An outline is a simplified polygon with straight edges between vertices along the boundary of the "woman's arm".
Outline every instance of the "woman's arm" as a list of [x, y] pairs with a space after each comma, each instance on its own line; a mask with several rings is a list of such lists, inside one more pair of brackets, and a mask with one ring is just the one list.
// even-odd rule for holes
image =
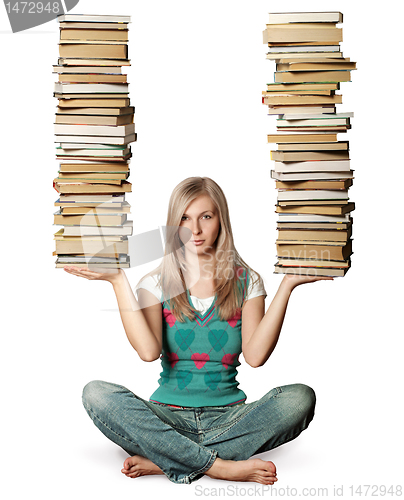
[[83, 277], [92, 280], [102, 280], [109, 281], [113, 286], [117, 301], [123, 325], [128, 339], [133, 348], [136, 350], [142, 360], [147, 361], [153, 361], [159, 358], [162, 348], [162, 307], [159, 301], [155, 298], [151, 292], [143, 289], [139, 289], [139, 301], [137, 301], [125, 274], [121, 268], [117, 273], [106, 272], [102, 273], [91, 271], [86, 268], [77, 268], [73, 266], [66, 266], [65, 270], [71, 274]]
[[242, 349], [244, 357], [247, 363], [254, 367], [262, 366], [267, 360], [274, 350], [277, 343], [284, 319], [289, 299], [292, 292], [295, 287], [301, 284], [322, 280], [331, 280], [334, 278], [328, 277], [310, 277], [294, 275], [285, 275], [272, 302], [265, 314], [264, 297], [260, 296], [246, 301], [242, 311]]

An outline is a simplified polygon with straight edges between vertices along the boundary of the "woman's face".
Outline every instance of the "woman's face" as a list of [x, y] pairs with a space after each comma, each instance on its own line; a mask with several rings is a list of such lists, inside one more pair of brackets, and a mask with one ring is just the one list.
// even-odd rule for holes
[[[209, 195], [205, 194], [199, 196], [190, 203], [182, 217], [180, 225], [179, 234], [181, 241], [185, 242], [185, 248], [199, 255], [204, 254], [214, 253], [216, 244], [216, 240], [220, 229], [220, 222], [218, 212], [214, 204]], [[186, 228], [191, 231], [191, 238], [188, 231], [181, 231], [181, 228]]]

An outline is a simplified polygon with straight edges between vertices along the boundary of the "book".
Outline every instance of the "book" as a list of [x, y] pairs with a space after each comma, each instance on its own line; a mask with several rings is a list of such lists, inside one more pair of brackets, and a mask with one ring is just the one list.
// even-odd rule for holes
[[64, 235], [67, 236], [87, 236], [85, 235], [92, 236], [90, 235], [104, 236], [117, 235], [128, 236], [132, 235], [133, 231], [133, 221], [126, 220], [122, 225], [110, 226], [88, 226], [84, 225], [76, 226], [64, 226]]
[[278, 227], [279, 240], [285, 241], [288, 240], [293, 240], [297, 241], [301, 240], [308, 241], [319, 241], [346, 242], [351, 237], [352, 233], [352, 227], [346, 230], [335, 230], [317, 229], [313, 230], [307, 229], [287, 229]]
[[82, 237], [76, 238], [72, 238], [54, 239], [57, 254], [62, 254], [66, 255], [71, 254], [77, 255], [79, 254], [91, 256], [119, 257], [120, 254], [128, 254], [128, 241], [127, 239], [120, 241], [107, 241], [104, 237], [95, 239], [87, 239]]
[[298, 201], [306, 200], [304, 201], [315, 200], [348, 200], [348, 190], [325, 190], [317, 189], [319, 190], [299, 189], [279, 189], [277, 198], [278, 202], [285, 201]]
[[322, 82], [318, 83], [298, 83], [294, 84], [288, 83], [287, 84], [267, 83], [267, 92], [278, 92], [282, 91], [286, 92], [293, 91], [300, 91], [305, 90], [309, 91], [322, 90], [339, 90], [341, 84], [337, 83]]
[[62, 27], [60, 31], [60, 40], [90, 40], [95, 41], [99, 40], [104, 41], [108, 40], [111, 41], [128, 41], [128, 30], [120, 29], [86, 29], [82, 28], [80, 29], [74, 28]]
[[63, 66], [92, 66], [96, 67], [113, 66], [130, 66], [130, 59], [113, 59], [107, 58], [103, 59], [99, 58], [79, 58], [63, 57], [59, 57], [58, 60], [58, 65]]
[[95, 194], [78, 195], [70, 194], [61, 194], [59, 198], [60, 201], [73, 203], [78, 202], [84, 201], [99, 202], [101, 203], [106, 202], [116, 202], [123, 203], [125, 200], [125, 194], [113, 194], [109, 195]]
[[285, 95], [276, 94], [269, 96], [264, 96], [262, 99], [263, 104], [280, 106], [281, 105], [289, 106], [298, 104], [305, 105], [337, 104], [342, 102], [342, 96], [337, 94], [331, 95], [293, 95], [289, 94]]
[[350, 170], [350, 160], [343, 159], [345, 160], [324, 160], [308, 161], [290, 162], [286, 162], [275, 161], [275, 172], [311, 172], [338, 171], [343, 171], [345, 172]]
[[313, 127], [336, 126], [350, 126], [350, 118], [341, 117], [329, 118], [328, 116], [322, 115], [322, 118], [315, 118], [293, 119], [293, 120], [282, 118], [277, 119], [276, 125], [278, 129], [288, 127], [301, 127], [308, 126]]
[[311, 45], [315, 44], [319, 45], [320, 43], [324, 45], [329, 44], [336, 45], [342, 41], [342, 29], [333, 27], [326, 29], [322, 27], [316, 27], [313, 25], [309, 27], [305, 27], [300, 25], [295, 25], [292, 27], [280, 25], [271, 25], [270, 28], [263, 31], [263, 44], [278, 44], [297, 43]]
[[299, 23], [315, 23], [319, 22], [324, 23], [328, 22], [333, 23], [343, 23], [343, 14], [340, 12], [285, 12], [283, 13], [269, 13], [269, 19], [268, 24], [276, 24]]
[[57, 115], [71, 115], [69, 114], [78, 115], [86, 115], [94, 116], [92, 115], [103, 116], [116, 116], [133, 115], [135, 111], [135, 108], [130, 106], [125, 107], [119, 107], [115, 108], [111, 107], [104, 108], [96, 107], [78, 107], [74, 108], [66, 107], [57, 107]]
[[348, 179], [351, 180], [353, 179], [354, 171], [350, 170], [346, 172], [342, 171], [338, 172], [334, 171], [324, 172], [314, 172], [310, 171], [306, 172], [276, 172], [273, 170], [271, 170], [271, 178], [276, 179], [276, 182], [298, 183], [302, 183], [323, 182], [329, 182], [335, 180], [340, 180], [344, 181]]
[[66, 184], [70, 184], [76, 182], [86, 182], [94, 184], [106, 184], [121, 185], [122, 181], [118, 179], [111, 179], [89, 178], [79, 178], [81, 177], [73, 178], [62, 178], [58, 177], [53, 180], [58, 183], [58, 185]]
[[[54, 213], [54, 224], [69, 225], [79, 225], [82, 223], [85, 225], [96, 225], [94, 226], [103, 225], [122, 225], [127, 219], [127, 214], [125, 213], [105, 214], [65, 215], [64, 216], [60, 210]], [[57, 253], [63, 253], [62, 251]]]
[[56, 114], [55, 119], [55, 124], [64, 124], [87, 125], [104, 125], [113, 126], [124, 125], [132, 123], [135, 115], [131, 114], [116, 116], [90, 115], [82, 115]]
[[289, 121], [301, 120], [314, 119], [328, 119], [326, 120], [333, 119], [348, 119], [352, 118], [354, 114], [350, 112], [348, 113], [344, 113], [322, 114], [309, 114], [311, 113], [303, 114], [284, 114], [281, 119]]
[[312, 45], [297, 45], [299, 44], [284, 45], [278, 44], [280, 45], [268, 45], [268, 53], [271, 54], [287, 55], [292, 54], [305, 54], [305, 58], [311, 56], [312, 54], [321, 53], [322, 57], [326, 52], [329, 56], [341, 54], [339, 44], [331, 45], [318, 45], [320, 44]]
[[97, 184], [80, 182], [70, 183], [60, 183], [54, 180], [53, 184], [56, 191], [63, 194], [72, 193], [110, 193], [108, 194], [118, 193], [131, 192], [132, 183], [126, 181], [122, 181], [121, 185]]
[[127, 44], [98, 44], [72, 43], [70, 44], [64, 43], [59, 45], [59, 54], [61, 58], [83, 58], [81, 59], [90, 58], [113, 59], [119, 60], [121, 59], [126, 60], [128, 56]]
[[295, 114], [300, 113], [305, 114], [309, 113], [324, 114], [334, 113], [336, 108], [335, 109], [335, 105], [311, 106], [306, 105], [304, 106], [300, 105], [286, 106], [287, 105], [281, 106], [283, 105], [269, 106], [268, 104], [268, 115], [283, 115], [289, 113], [293, 113]]
[[116, 126], [88, 125], [72, 124], [55, 124], [54, 129], [55, 134], [61, 134], [76, 135], [81, 136], [85, 135], [100, 136], [116, 136], [123, 137], [127, 135], [135, 133], [135, 124], [131, 124]]
[[323, 230], [343, 231], [352, 228], [352, 221], [336, 222], [319, 222], [301, 221], [303, 222], [289, 221], [283, 222], [277, 221], [277, 229], [280, 230], [287, 229], [291, 230], [296, 229], [303, 230], [314, 230], [314, 229], [322, 231]]
[[270, 151], [270, 156], [272, 160], [282, 162], [293, 162], [314, 161], [329, 160], [331, 161], [336, 160], [345, 161], [349, 161], [349, 151], [340, 150], [310, 151], [275, 151]]
[[[100, 145], [100, 140], [102, 140], [102, 144], [111, 145], [126, 145], [132, 142], [136, 141], [137, 135], [136, 133], [123, 136], [110, 137], [104, 136], [100, 136], [66, 135], [55, 135], [55, 142], [66, 143], [70, 143], [74, 145], [70, 147], [75, 148], [74, 144], [77, 143], [77, 148], [85, 148], [87, 145], [96, 144]], [[69, 148], [64, 147], [65, 150]]]
[[311, 259], [331, 261], [346, 261], [352, 253], [352, 240], [350, 239], [346, 242], [337, 242], [329, 241], [325, 242], [317, 241], [311, 241], [307, 242], [303, 241], [283, 241], [278, 239], [276, 242], [278, 258], [279, 257], [298, 259]]
[[130, 155], [130, 147], [123, 147], [120, 149], [105, 149], [107, 148], [99, 149], [84, 148], [70, 149], [64, 149], [61, 147], [56, 147], [56, 156], [60, 159], [64, 159], [73, 158], [76, 160], [82, 159], [85, 160], [94, 159], [105, 162], [108, 161], [118, 161], [127, 160]]
[[81, 73], [58, 73], [58, 83], [70, 84], [89, 83], [97, 84], [118, 83], [122, 84], [127, 82], [127, 74], [97, 73], [93, 74]]
[[298, 143], [321, 142], [337, 142], [337, 134], [331, 133], [324, 134], [306, 133], [300, 133], [298, 134], [268, 134], [267, 137], [268, 143]]
[[116, 164], [112, 164], [111, 162], [105, 162], [85, 161], [79, 162], [76, 160], [72, 163], [65, 161], [60, 164], [59, 168], [59, 172], [63, 172], [67, 173], [72, 172], [108, 172], [112, 173], [117, 172], [122, 172], [129, 173], [129, 163], [124, 162], [120, 162]]
[[75, 83], [65, 83], [55, 82], [54, 87], [54, 91], [61, 94], [65, 93], [70, 94], [102, 93], [119, 93], [126, 94], [129, 92], [129, 88], [128, 84], [120, 83], [81, 83], [83, 84]]
[[334, 71], [339, 70], [356, 70], [356, 62], [346, 61], [347, 60], [342, 61], [329, 59], [328, 61], [313, 61], [309, 62], [305, 61], [285, 62], [281, 62], [277, 63], [276, 67], [277, 71], [281, 72], [285, 71], [289, 72], [290, 71], [294, 72], [303, 71], [325, 71], [330, 70]]
[[279, 71], [275, 72], [275, 83], [283, 83], [314, 82], [346, 82], [351, 81], [351, 72], [347, 70], [338, 70], [336, 71], [302, 71], [298, 72], [292, 71]]
[[60, 209], [62, 215], [74, 215], [95, 214], [93, 215], [100, 214], [104, 214], [104, 215], [116, 213], [130, 213], [130, 204], [120, 206], [115, 208], [113, 207], [106, 207], [102, 204], [103, 205], [98, 205], [94, 207], [80, 206], [70, 206], [66, 207], [62, 205]]
[[85, 66], [79, 65], [81, 66], [53, 65], [53, 73], [56, 73], [60, 75], [78, 74], [82, 74], [88, 76], [89, 73], [99, 75], [99, 76], [108, 74], [111, 75], [122, 75], [122, 68], [119, 66]]
[[128, 261], [121, 262], [120, 260], [114, 260], [111, 262], [106, 263], [102, 262], [94, 261], [94, 257], [76, 256], [71, 257], [79, 260], [70, 260], [60, 261], [60, 255], [56, 261], [56, 268], [63, 268], [67, 265], [72, 265], [83, 266], [87, 267], [91, 270], [96, 271], [101, 271], [105, 269], [109, 269], [130, 268], [130, 262]]
[[349, 214], [346, 214], [338, 216], [331, 215], [311, 214], [284, 213], [283, 213], [278, 213], [278, 223], [320, 223], [347, 223], [351, 221], [351, 218]]
[[309, 276], [319, 276], [332, 277], [345, 276], [346, 272], [348, 271], [349, 267], [341, 268], [334, 268], [321, 266], [315, 267], [303, 266], [295, 267], [276, 264], [274, 269], [274, 273], [279, 274], [295, 274]]
[[59, 21], [59, 28], [78, 29], [89, 29], [93, 30], [97, 29], [106, 30], [128, 30], [128, 23], [119, 22], [113, 23], [115, 22], [98, 22], [92, 21], [94, 22], [76, 21]]
[[301, 214], [324, 215], [334, 215], [339, 216], [344, 215], [349, 213], [355, 209], [355, 205], [352, 201], [350, 203], [338, 205], [304, 205], [286, 206], [282, 206], [276, 205], [276, 213], [292, 213]]
[[72, 22], [101, 23], [126, 23], [126, 24], [131, 22], [131, 16], [115, 15], [98, 15], [76, 14], [65, 14], [56, 17], [59, 23], [66, 22]]
[[338, 180], [333, 179], [329, 180], [316, 180], [290, 181], [284, 181], [276, 180], [276, 189], [305, 190], [347, 190], [353, 183], [352, 178], [343, 178]]
[[[329, 50], [327, 51], [325, 50], [321, 52], [320, 51], [312, 52], [302, 52], [304, 51], [296, 52], [279, 52], [281, 51], [273, 52], [268, 52], [266, 56], [267, 59], [277, 61], [285, 60], [285, 58], [289, 58], [300, 59], [309, 57], [314, 60], [322, 59], [326, 57], [331, 58], [338, 60], [343, 58], [342, 52], [333, 51]], [[296, 47], [288, 47], [292, 50]], [[269, 48], [280, 48], [275, 46]]]
[[130, 104], [130, 100], [127, 98], [101, 98], [99, 97], [95, 98], [91, 98], [87, 96], [84, 98], [76, 98], [78, 97], [70, 98], [65, 96], [59, 99], [59, 108], [63, 108], [67, 107], [74, 108], [127, 108]]

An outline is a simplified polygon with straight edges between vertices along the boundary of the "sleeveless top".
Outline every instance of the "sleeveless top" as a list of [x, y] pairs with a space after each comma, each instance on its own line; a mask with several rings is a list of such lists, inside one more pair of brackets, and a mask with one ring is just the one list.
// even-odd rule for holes
[[[243, 403], [246, 399], [246, 394], [238, 388], [238, 384], [236, 380], [237, 368], [240, 364], [238, 359], [242, 349], [241, 326], [241, 308], [230, 320], [220, 320], [215, 306], [216, 300], [216, 295], [212, 304], [203, 315], [197, 311], [194, 321], [186, 318], [184, 322], [178, 321], [169, 309], [169, 302], [163, 301], [163, 341], [161, 359], [162, 372], [160, 373], [159, 386], [149, 399], [152, 402], [189, 407], [218, 406], [225, 406]], [[249, 276], [245, 269], [238, 267], [237, 273], [244, 300], [249, 280]], [[194, 308], [188, 289], [187, 292], [188, 300]]]

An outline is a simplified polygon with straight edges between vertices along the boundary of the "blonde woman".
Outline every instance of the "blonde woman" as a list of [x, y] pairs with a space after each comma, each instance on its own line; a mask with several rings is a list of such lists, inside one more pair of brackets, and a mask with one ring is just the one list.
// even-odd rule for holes
[[315, 394], [311, 388], [301, 383], [273, 388], [257, 401], [246, 403], [246, 395], [238, 386], [236, 378], [240, 352], [251, 367], [263, 366], [276, 346], [291, 292], [298, 285], [328, 278], [285, 275], [271, 304], [266, 312], [264, 302], [266, 294], [261, 277], [244, 262], [235, 249], [226, 199], [220, 187], [211, 179], [204, 177], [191, 177], [180, 183], [174, 190], [169, 201], [165, 255], [160, 266], [138, 283], [136, 300], [123, 270], [116, 273], [101, 273], [72, 266], [65, 266], [66, 272], [92, 280], [105, 280], [111, 283], [115, 292], [124, 328], [129, 341], [143, 361], [150, 362], [161, 359], [162, 371], [157, 388], [147, 401], [122, 386], [102, 381], [92, 381], [83, 390], [83, 405], [94, 423], [106, 436], [124, 449], [130, 456], [125, 460], [122, 473], [132, 478], [144, 475], [165, 474], [172, 482], [188, 484], [204, 476], [233, 481], [251, 481], [271, 486], [277, 480], [274, 462], [249, 457], [274, 448], [295, 438], [308, 426], [314, 414]]

